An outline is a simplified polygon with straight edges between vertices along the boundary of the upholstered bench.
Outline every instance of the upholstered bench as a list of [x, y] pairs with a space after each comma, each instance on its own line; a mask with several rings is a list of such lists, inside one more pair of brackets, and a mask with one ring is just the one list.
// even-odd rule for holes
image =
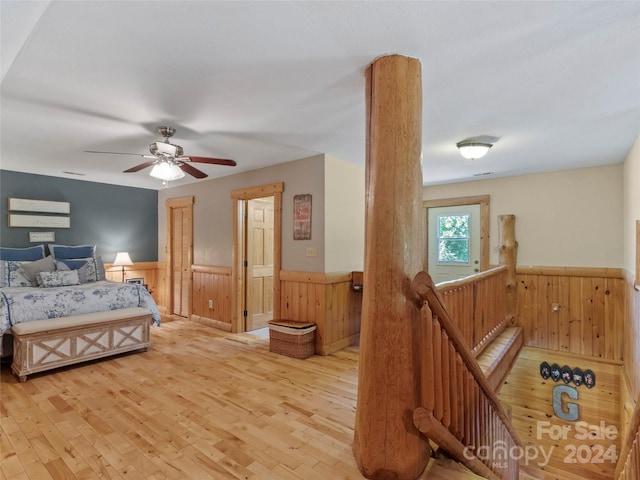
[[23, 383], [29, 374], [130, 351], [141, 349], [147, 350], [150, 346], [150, 334], [151, 312], [142, 308], [137, 307], [21, 323], [11, 327], [14, 343], [14, 352], [12, 370]]

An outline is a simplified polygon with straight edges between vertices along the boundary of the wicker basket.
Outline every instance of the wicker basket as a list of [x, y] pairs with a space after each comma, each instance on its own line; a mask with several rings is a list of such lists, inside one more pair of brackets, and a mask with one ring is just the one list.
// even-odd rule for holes
[[315, 352], [315, 335], [316, 325], [312, 323], [305, 323], [282, 320], [274, 320], [269, 323], [270, 351], [276, 353], [299, 359], [304, 359], [312, 356]]

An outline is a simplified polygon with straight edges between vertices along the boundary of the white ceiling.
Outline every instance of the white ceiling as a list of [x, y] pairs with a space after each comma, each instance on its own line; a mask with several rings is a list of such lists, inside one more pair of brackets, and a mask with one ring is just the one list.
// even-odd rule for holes
[[[236, 159], [238, 167], [197, 165], [212, 178], [324, 153], [364, 166], [365, 129], [364, 68], [380, 54], [398, 53], [418, 58], [422, 62], [424, 184], [435, 184], [469, 180], [486, 171], [500, 176], [621, 163], [640, 132], [640, 1], [567, 2], [323, 1], [199, 1], [1, 1], [1, 169], [156, 189], [163, 187], [144, 170], [133, 174], [122, 171], [145, 160], [136, 157], [87, 154], [85, 149], [147, 154], [148, 143], [160, 139], [153, 129], [159, 124], [178, 128], [173, 142], [183, 146], [185, 154]], [[471, 161], [461, 158], [454, 143], [480, 134], [500, 137], [485, 159]], [[189, 176], [170, 185], [197, 181]]]

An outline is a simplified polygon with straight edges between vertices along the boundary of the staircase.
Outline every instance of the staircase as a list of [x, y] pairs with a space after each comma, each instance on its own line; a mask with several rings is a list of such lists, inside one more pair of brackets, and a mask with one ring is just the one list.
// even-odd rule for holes
[[[422, 321], [420, 342], [423, 350], [419, 360], [420, 370], [422, 405], [414, 410], [413, 418], [416, 428], [449, 455], [481, 478], [511, 480], [519, 480], [519, 467], [517, 459], [501, 453], [522, 446], [508, 414], [500, 402], [484, 371], [480, 367], [473, 350], [479, 355], [484, 351], [487, 369], [496, 384], [507, 375], [512, 360], [507, 359], [503, 365], [504, 352], [514, 359], [522, 343], [522, 333], [518, 328], [506, 329], [505, 303], [497, 301], [491, 313], [498, 319], [495, 326], [488, 322], [481, 322], [462, 324], [466, 335], [461, 330], [445, 305], [444, 297], [427, 272], [419, 272], [413, 280], [412, 289], [423, 302], [421, 312]], [[472, 309], [471, 315], [488, 313], [483, 305], [475, 303], [480, 282], [468, 282], [470, 288], [459, 290], [467, 292], [466, 298], [473, 300], [476, 308]], [[482, 279], [500, 284], [501, 268], [492, 273], [482, 275]], [[468, 344], [470, 334], [480, 339], [476, 349]], [[489, 327], [488, 334], [477, 328], [479, 323]], [[493, 293], [499, 297], [504, 284]], [[456, 300], [456, 304], [459, 308], [464, 303]], [[455, 300], [455, 296], [449, 295], [449, 299]], [[488, 455], [484, 453], [488, 449], [492, 452]]]
[[524, 343], [524, 336], [522, 327], [507, 327], [498, 335], [491, 342], [476, 358], [479, 365], [486, 377], [490, 386], [494, 391], [498, 392], [501, 386], [508, 375]]

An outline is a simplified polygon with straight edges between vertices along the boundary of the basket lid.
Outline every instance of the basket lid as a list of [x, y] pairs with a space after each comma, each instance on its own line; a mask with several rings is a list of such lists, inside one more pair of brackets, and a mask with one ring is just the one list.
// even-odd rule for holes
[[271, 325], [273, 325], [285, 327], [299, 329], [305, 329], [315, 325], [315, 323], [302, 322], [298, 322], [289, 320], [273, 320], [268, 322]]

